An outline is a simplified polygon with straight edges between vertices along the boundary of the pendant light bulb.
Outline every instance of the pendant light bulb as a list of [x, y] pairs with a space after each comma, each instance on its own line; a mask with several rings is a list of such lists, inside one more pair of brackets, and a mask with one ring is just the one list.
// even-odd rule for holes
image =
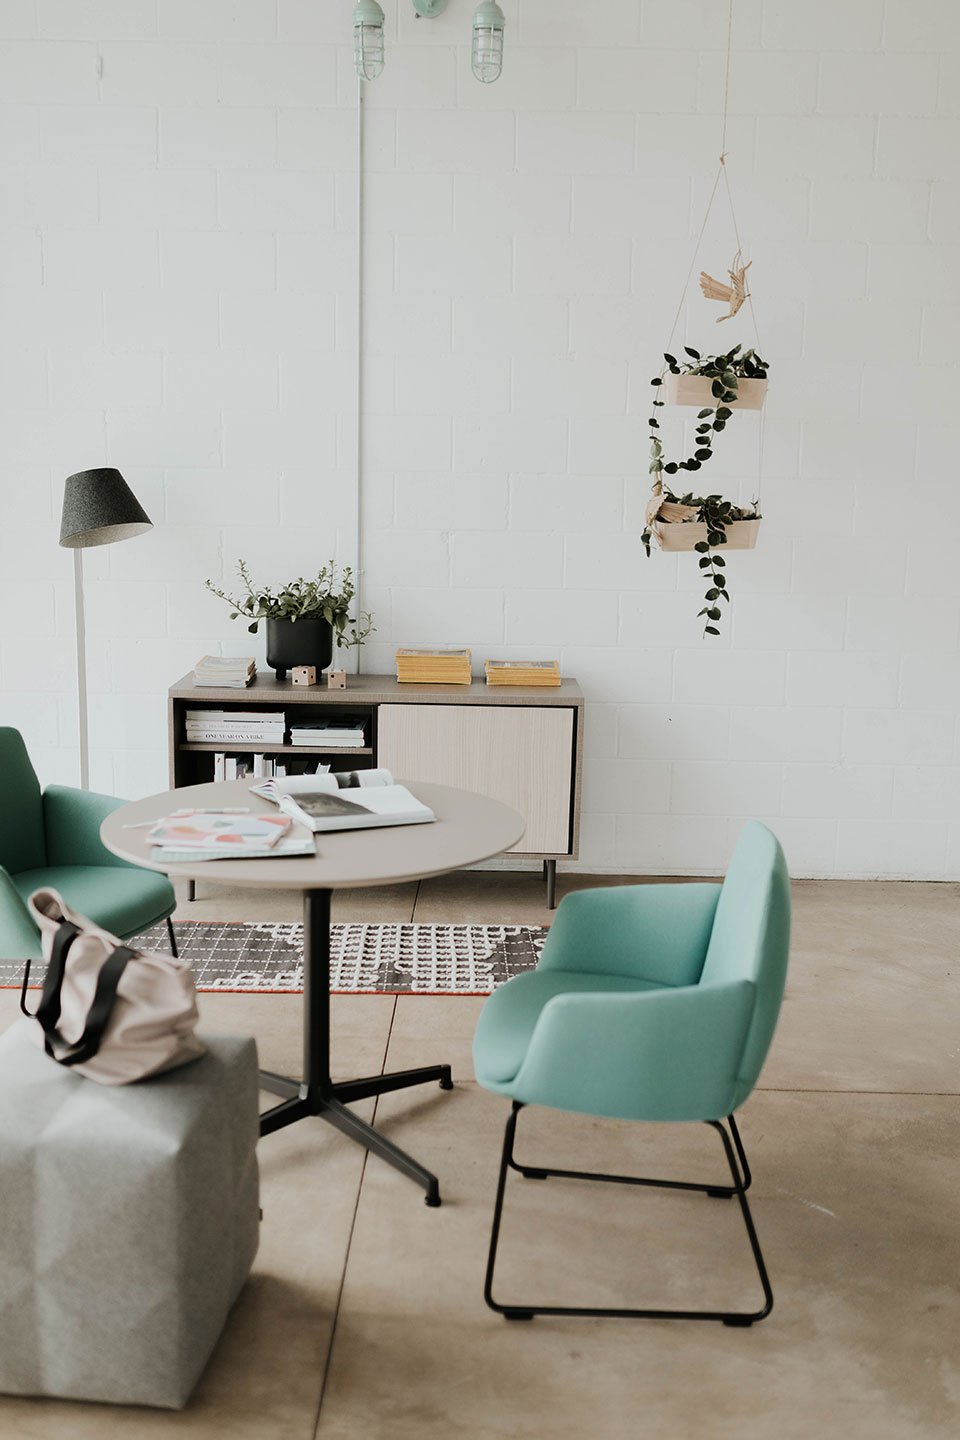
[[502, 67], [505, 15], [495, 0], [481, 0], [473, 18], [472, 68], [475, 79], [485, 84], [493, 83], [500, 77]]
[[360, 0], [353, 13], [355, 66], [358, 76], [365, 80], [374, 80], [381, 74], [384, 67], [384, 12], [377, 0]]

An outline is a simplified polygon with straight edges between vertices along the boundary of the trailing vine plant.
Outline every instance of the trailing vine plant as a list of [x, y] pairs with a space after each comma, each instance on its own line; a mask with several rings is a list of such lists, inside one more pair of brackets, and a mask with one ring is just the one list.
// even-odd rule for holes
[[[694, 546], [699, 555], [699, 566], [708, 585], [705, 594], [706, 605], [698, 612], [704, 619], [704, 635], [719, 635], [720, 601], [729, 602], [724, 559], [716, 550], [727, 543], [726, 527], [736, 521], [760, 518], [757, 502], [748, 507], [738, 507], [718, 494], [697, 497], [690, 491], [677, 495], [662, 479], [684, 470], [693, 474], [713, 457], [716, 436], [724, 430], [732, 414], [731, 404], [737, 400], [739, 379], [767, 379], [769, 365], [752, 349], [743, 352], [739, 344], [724, 354], [704, 357], [690, 347], [683, 347], [690, 360], [682, 361], [664, 352], [665, 371], [652, 379], [654, 412], [650, 418], [650, 473], [654, 481], [654, 497], [647, 511], [647, 522], [641, 537], [647, 556], [651, 556], [652, 525], [663, 502], [688, 508], [691, 514], [684, 523], [699, 522], [707, 525], [707, 538]], [[667, 369], [673, 374], [686, 374], [711, 378], [711, 392], [716, 404], [698, 411], [694, 454], [680, 461], [665, 460], [656, 410], [666, 403], [655, 397]]]

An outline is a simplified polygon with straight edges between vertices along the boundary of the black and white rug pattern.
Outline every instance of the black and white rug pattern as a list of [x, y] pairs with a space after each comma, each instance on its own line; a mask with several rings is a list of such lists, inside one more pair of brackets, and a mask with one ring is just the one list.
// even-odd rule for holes
[[[538, 927], [518, 925], [384, 924], [348, 923], [331, 926], [331, 990], [335, 993], [366, 993], [444, 995], [487, 995], [510, 978], [536, 966], [547, 931]], [[302, 924], [292, 922], [226, 923], [207, 921], [177, 921], [175, 927], [180, 955], [190, 962], [199, 991], [279, 993], [303, 991]], [[168, 952], [166, 928], [160, 924], [129, 943], [140, 949]], [[0, 962], [0, 986], [19, 987], [23, 968], [21, 962]], [[43, 966], [36, 966], [30, 976], [32, 985], [41, 983]]]

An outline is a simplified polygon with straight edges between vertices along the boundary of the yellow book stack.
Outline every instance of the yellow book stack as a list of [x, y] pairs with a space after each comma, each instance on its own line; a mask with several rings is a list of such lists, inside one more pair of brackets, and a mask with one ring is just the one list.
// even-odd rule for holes
[[508, 685], [534, 687], [558, 687], [561, 683], [559, 661], [519, 661], [487, 660], [485, 664], [486, 680], [488, 685]]
[[471, 682], [471, 651], [467, 649], [415, 649], [403, 648], [396, 651], [397, 681], [403, 683], [460, 684], [468, 686]]

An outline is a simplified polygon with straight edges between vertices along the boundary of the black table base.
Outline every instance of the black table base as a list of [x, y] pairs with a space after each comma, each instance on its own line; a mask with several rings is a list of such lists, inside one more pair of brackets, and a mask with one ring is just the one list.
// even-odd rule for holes
[[438, 1065], [336, 1083], [330, 1076], [330, 914], [331, 890], [308, 890], [304, 897], [303, 1080], [299, 1081], [267, 1071], [260, 1071], [260, 1087], [280, 1096], [283, 1102], [260, 1115], [261, 1137], [309, 1117], [322, 1118], [415, 1181], [425, 1190], [425, 1204], [435, 1207], [441, 1204], [438, 1178], [347, 1108], [350, 1102], [434, 1081], [447, 1091], [453, 1088], [450, 1065]]

